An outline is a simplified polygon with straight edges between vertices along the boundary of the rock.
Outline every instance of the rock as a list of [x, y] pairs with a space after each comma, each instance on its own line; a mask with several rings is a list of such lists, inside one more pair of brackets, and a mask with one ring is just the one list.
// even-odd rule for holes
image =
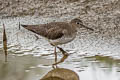
[[79, 76], [77, 75], [78, 74], [73, 71], [68, 69], [62, 68], [57, 68], [55, 69], [54, 69], [50, 71], [41, 79], [39, 80], [79, 80]]

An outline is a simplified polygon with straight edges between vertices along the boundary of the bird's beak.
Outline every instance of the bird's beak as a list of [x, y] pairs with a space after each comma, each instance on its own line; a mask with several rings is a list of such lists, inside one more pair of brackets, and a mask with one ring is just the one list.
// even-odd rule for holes
[[92, 31], [94, 31], [94, 29], [88, 27], [82, 24], [80, 25], [83, 26], [83, 27]]

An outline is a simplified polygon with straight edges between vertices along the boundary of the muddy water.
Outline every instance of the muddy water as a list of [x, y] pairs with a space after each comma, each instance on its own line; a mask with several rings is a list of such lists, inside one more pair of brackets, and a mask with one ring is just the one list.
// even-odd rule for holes
[[[46, 73], [52, 69], [51, 64], [54, 63], [54, 54], [53, 56], [54, 49], [46, 40], [39, 36], [39, 39], [36, 38], [34, 33], [32, 33], [22, 28], [19, 30], [18, 26], [19, 24], [18, 25], [19, 20], [22, 24], [35, 24], [46, 23], [46, 21], [51, 22], [49, 21], [54, 21], [54, 19], [45, 18], [38, 18], [24, 17], [26, 18], [5, 19], [1, 20], [0, 23], [0, 80], [38, 80], [43, 77]], [[104, 38], [97, 34], [93, 32], [92, 33], [88, 31], [85, 30], [82, 34], [79, 33], [76, 39], [70, 43], [62, 46], [70, 55], [67, 60], [63, 63], [59, 64], [60, 69], [61, 68], [65, 68], [70, 69], [74, 71], [79, 75], [80, 79], [81, 80], [120, 80], [120, 54], [119, 56], [120, 50], [119, 41], [116, 39], [112, 37], [113, 38]], [[8, 40], [8, 53], [9, 53], [8, 57], [8, 61], [6, 64], [4, 61], [4, 55], [2, 51], [2, 23], [5, 23]], [[62, 56], [60, 52], [58, 50], [58, 58], [60, 59]], [[61, 19], [59, 20], [64, 20], [62, 19]]]

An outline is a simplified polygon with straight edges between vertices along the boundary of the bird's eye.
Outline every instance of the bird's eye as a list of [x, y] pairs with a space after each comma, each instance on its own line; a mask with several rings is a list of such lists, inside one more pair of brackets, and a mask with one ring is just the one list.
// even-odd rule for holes
[[81, 24], [78, 22], [76, 22], [76, 24]]

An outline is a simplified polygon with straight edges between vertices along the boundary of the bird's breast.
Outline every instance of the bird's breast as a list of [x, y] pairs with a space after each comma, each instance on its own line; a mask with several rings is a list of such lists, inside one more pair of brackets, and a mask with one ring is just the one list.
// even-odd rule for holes
[[76, 35], [77, 34], [74, 34], [69, 36], [65, 35], [62, 37], [55, 40], [50, 40], [48, 41], [54, 45], [59, 45], [68, 43], [75, 39]]

